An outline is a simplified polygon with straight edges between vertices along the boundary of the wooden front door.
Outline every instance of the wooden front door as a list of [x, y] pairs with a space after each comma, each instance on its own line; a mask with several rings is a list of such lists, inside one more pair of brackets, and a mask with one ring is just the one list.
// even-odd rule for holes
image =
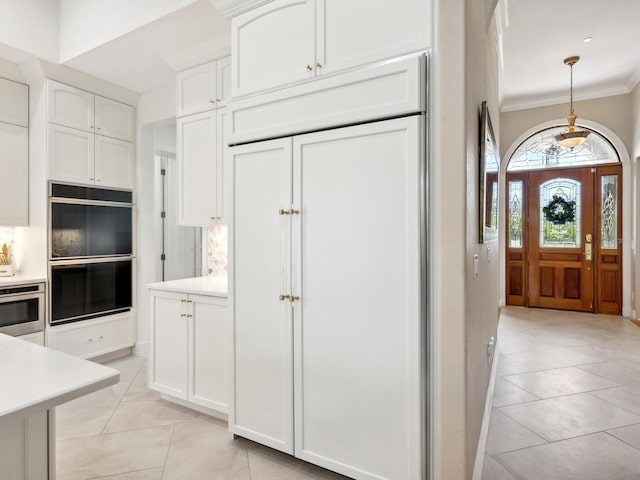
[[507, 304], [601, 313], [620, 314], [622, 293], [621, 270], [621, 169], [620, 164], [594, 167], [555, 169], [507, 174], [508, 203], [507, 212], [506, 272]]

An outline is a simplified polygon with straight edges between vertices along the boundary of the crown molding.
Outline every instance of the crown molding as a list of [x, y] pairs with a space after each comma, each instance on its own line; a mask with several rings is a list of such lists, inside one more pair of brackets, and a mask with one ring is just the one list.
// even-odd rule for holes
[[636, 88], [636, 87], [640, 81], [640, 65], [639, 63], [634, 71], [630, 76], [628, 80], [626, 85], [630, 93], [631, 92]]
[[215, 8], [225, 16], [225, 17], [230, 18], [268, 3], [274, 0], [211, 0]]
[[[533, 96], [513, 98], [513, 99], [505, 98], [501, 99], [500, 112], [508, 112], [561, 104], [568, 104], [567, 92], [561, 93], [537, 95]], [[628, 87], [628, 82], [623, 84], [615, 84], [597, 87], [576, 92], [574, 89], [574, 102], [594, 99], [611, 96], [628, 94], [633, 90]]]
[[163, 59], [174, 71], [178, 72], [190, 68], [230, 55], [230, 45], [224, 45], [229, 43], [227, 35], [219, 38], [208, 39], [202, 42], [197, 43], [163, 57]]

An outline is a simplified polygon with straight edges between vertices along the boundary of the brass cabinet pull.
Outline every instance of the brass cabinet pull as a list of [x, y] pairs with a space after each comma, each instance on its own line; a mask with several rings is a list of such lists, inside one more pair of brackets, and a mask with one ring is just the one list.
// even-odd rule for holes
[[192, 314], [191, 314], [184, 315], [188, 318], [192, 318], [194, 316]]
[[221, 220], [222, 217], [218, 216], [214, 216], [209, 218], [211, 219], [209, 220]]
[[222, 101], [218, 98], [216, 98], [215, 101], [217, 103], [221, 102]]
[[182, 313], [184, 314], [180, 314], [181, 317], [186, 317], [186, 314]]
[[322, 65], [318, 62], [317, 61], [316, 66], [317, 68], [321, 69], [322, 67]]
[[212, 99], [211, 98], [210, 103], [215, 104], [216, 102], [217, 101]]
[[290, 296], [290, 298], [289, 299], [291, 303], [295, 302], [296, 300], [300, 300], [300, 297], [298, 296]]
[[306, 66], [307, 71], [311, 72], [313, 69], [314, 68], [309, 65]]
[[298, 214], [301, 212], [298, 210], [292, 209], [286, 210], [280, 209], [279, 211], [279, 215], [291, 215]]
[[280, 296], [279, 294], [279, 299], [280, 301], [289, 300], [291, 299], [291, 296], [289, 295], [285, 295], [281, 294]]

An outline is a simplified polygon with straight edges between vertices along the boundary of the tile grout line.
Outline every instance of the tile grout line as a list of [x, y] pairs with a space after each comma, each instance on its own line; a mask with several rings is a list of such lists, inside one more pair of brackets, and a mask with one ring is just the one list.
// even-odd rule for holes
[[164, 461], [162, 467], [162, 473], [160, 479], [161, 480], [165, 479], [164, 478], [165, 473], [166, 465], [171, 447], [172, 442], [175, 429], [175, 425], [171, 425], [171, 434], [169, 439], [169, 443], [167, 447], [167, 452], [166, 452]]
[[[519, 480], [522, 478], [521, 477], [511, 470], [510, 470], [508, 466], [505, 465], [492, 455], [489, 455], [494, 461], [504, 468], [507, 472], [513, 476], [515, 480]], [[481, 480], [494, 480], [492, 479], [486, 479], [482, 478]], [[532, 447], [526, 447], [529, 448], [534, 448]]]
[[[640, 447], [635, 446], [631, 444], [625, 440], [618, 437], [606, 431], [601, 432], [615, 439], [635, 449], [640, 451]], [[625, 428], [632, 425], [629, 425], [625, 427], [616, 427], [619, 428]], [[639, 424], [635, 424], [633, 425], [638, 425]]]

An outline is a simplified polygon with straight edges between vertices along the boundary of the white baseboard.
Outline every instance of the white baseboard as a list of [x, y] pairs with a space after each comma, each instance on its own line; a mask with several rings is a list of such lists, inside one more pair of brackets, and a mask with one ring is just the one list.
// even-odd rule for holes
[[181, 399], [172, 396], [161, 392], [161, 398], [165, 400], [191, 409], [224, 421], [228, 421], [228, 415], [209, 408], [203, 407]]
[[488, 386], [486, 398], [483, 418], [473, 471], [472, 480], [481, 480], [483, 471], [487, 439], [491, 416], [497, 368], [499, 359], [499, 348], [500, 342], [497, 340], [494, 352], [494, 359], [492, 365], [489, 384]]
[[132, 351], [133, 355], [138, 356], [142, 356], [147, 357], [149, 353], [149, 342], [147, 341], [145, 342], [136, 342], [132, 349]]

